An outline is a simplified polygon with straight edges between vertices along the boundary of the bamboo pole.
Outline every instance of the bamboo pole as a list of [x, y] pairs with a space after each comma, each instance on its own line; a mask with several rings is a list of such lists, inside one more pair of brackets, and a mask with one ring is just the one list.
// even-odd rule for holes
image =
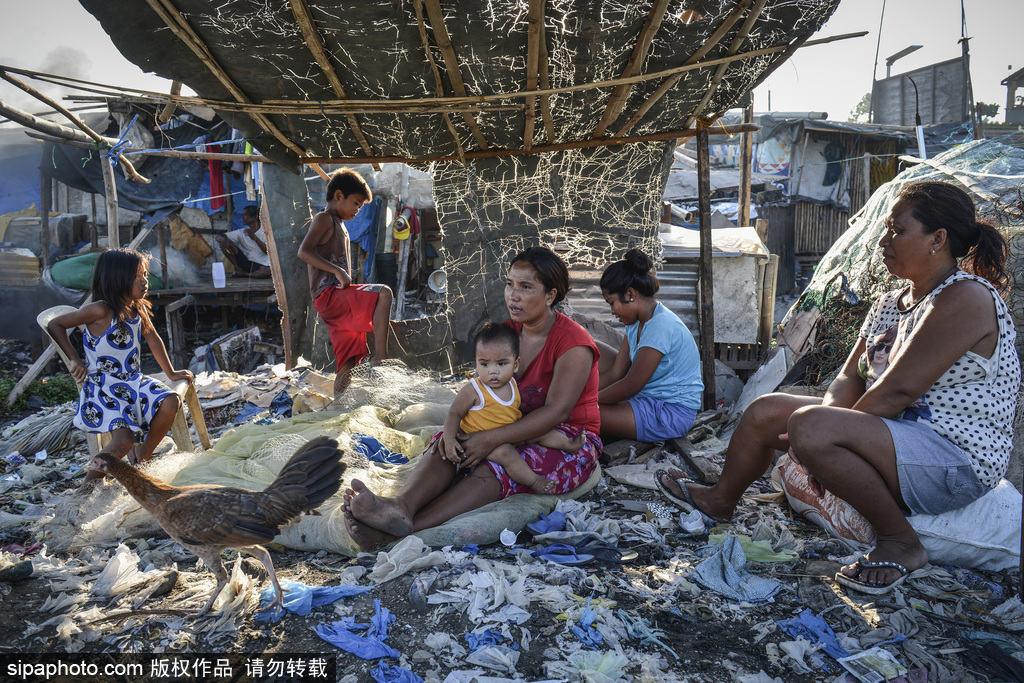
[[[444, 92], [443, 84], [438, 67], [435, 61], [431, 50], [424, 20], [422, 0], [414, 0], [413, 4], [417, 19], [418, 29], [426, 56], [435, 80], [435, 91], [438, 96], [443, 96]], [[448, 130], [456, 145], [457, 156], [464, 168], [466, 164], [462, 143], [449, 115], [446, 111], [442, 115]]]
[[714, 311], [710, 187], [710, 169], [708, 125], [699, 121], [696, 135], [698, 171], [698, 193], [700, 248], [699, 271], [700, 295], [700, 350], [703, 382], [704, 386], [703, 401], [705, 410], [714, 408], [716, 403], [716, 387], [714, 332]]
[[[254, 162], [275, 163], [265, 156], [255, 154], [251, 155], [230, 153], [194, 152], [170, 149], [151, 149], [138, 156], [151, 156], [189, 159]], [[95, 143], [76, 140], [71, 140], [57, 137], [43, 133], [26, 131], [26, 135], [32, 138], [55, 143], [65, 144], [73, 147], [89, 149], [96, 149]]]
[[[453, 92], [458, 96], [466, 97], [466, 90], [462, 77], [459, 62], [446, 27], [439, 0], [424, 0], [424, 2], [438, 48], [440, 49], [445, 62], [445, 66]], [[488, 149], [487, 141], [472, 115], [463, 112], [464, 120], [476, 139], [477, 145], [482, 149]]]
[[[675, 139], [684, 140], [696, 135], [696, 129], [691, 129], [668, 131], [626, 138], [620, 137], [609, 137], [598, 139], [589, 138], [584, 140], [533, 147], [531, 154], [539, 154], [576, 149], [619, 146], [629, 144]], [[492, 149], [465, 153], [465, 158], [472, 159], [529, 155], [526, 151], [521, 149], [509, 150]], [[321, 163], [327, 164], [340, 163], [368, 163], [370, 159], [355, 157], [332, 158], [322, 157], [305, 157], [298, 160], [300, 164]], [[404, 157], [375, 157], [379, 162], [430, 162], [453, 161], [458, 159], [450, 155], [445, 156], [412, 158]], [[736, 134], [760, 129], [751, 123], [717, 127], [716, 134]]]
[[[110, 146], [107, 140], [94, 131], [75, 115], [59, 103], [0, 69], [0, 77], [19, 88], [28, 94], [51, 107], [63, 115], [93, 140], [103, 146]], [[143, 183], [150, 183], [148, 179], [138, 174], [131, 162], [123, 156], [119, 156], [118, 160], [121, 164], [128, 179]]]
[[[347, 94], [325, 50], [322, 37], [314, 22], [306, 0], [289, 0], [294, 17], [302, 32], [307, 46], [324, 73], [336, 95], [343, 100], [347, 99]], [[364, 152], [368, 156], [374, 156], [373, 149], [362, 131], [358, 120], [354, 114], [350, 113], [346, 115], [350, 128]], [[374, 170], [380, 171], [379, 165], [374, 165]]]
[[[654, 0], [629, 60], [623, 72], [624, 77], [634, 76], [642, 66], [649, 52], [654, 36], [660, 28], [669, 0]], [[623, 84], [615, 87], [609, 97], [603, 116], [597, 125], [593, 134], [594, 139], [603, 137], [607, 128], [620, 115], [633, 84]]]
[[118, 201], [116, 183], [113, 168], [107, 160], [100, 158], [104, 188], [107, 223], [108, 248], [117, 248], [121, 245], [118, 214]]
[[[530, 0], [528, 14], [528, 46], [526, 91], [532, 91], [537, 89], [540, 58], [540, 47], [544, 10], [544, 0]], [[536, 97], [531, 97], [526, 98], [525, 125], [523, 148], [528, 152], [532, 150], [536, 117]]]
[[46, 173], [41, 171], [40, 174], [40, 205], [39, 203], [41, 235], [40, 236], [40, 246], [43, 270], [49, 266], [50, 239], [49, 218], [52, 196], [52, 182], [50, 177]]

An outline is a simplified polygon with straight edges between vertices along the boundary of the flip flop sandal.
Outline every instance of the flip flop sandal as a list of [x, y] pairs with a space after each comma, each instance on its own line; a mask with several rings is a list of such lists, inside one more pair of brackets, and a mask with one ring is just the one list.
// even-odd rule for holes
[[[847, 575], [840, 571], [834, 577], [837, 582], [859, 592], [872, 595], [884, 595], [903, 583], [910, 571], [902, 564], [890, 561], [869, 561], [866, 556], [862, 556], [853, 564], [857, 571], [853, 577]], [[877, 584], [861, 581], [857, 579], [862, 571], [868, 569], [878, 569], [881, 568], [893, 568], [900, 572], [900, 577], [889, 584]]]
[[[658, 488], [665, 497], [671, 504], [687, 513], [696, 510], [700, 512], [706, 522], [714, 526], [718, 522], [702, 511], [693, 501], [686, 485], [689, 480], [681, 478], [675, 479], [671, 477], [666, 470], [657, 470], [655, 474], [655, 482]], [[680, 497], [671, 491], [662, 481], [663, 477], [673, 480], [679, 487], [684, 497]]]
[[541, 559], [564, 565], [580, 565], [585, 564], [594, 560], [594, 556], [590, 554], [584, 554], [578, 553], [574, 547], [566, 544], [559, 543], [537, 550], [531, 551], [531, 555]]
[[638, 554], [635, 550], [629, 549], [621, 549], [606, 545], [595, 544], [581, 546], [577, 549], [579, 553], [592, 555], [595, 561], [610, 564], [620, 564], [632, 562], [637, 559]]

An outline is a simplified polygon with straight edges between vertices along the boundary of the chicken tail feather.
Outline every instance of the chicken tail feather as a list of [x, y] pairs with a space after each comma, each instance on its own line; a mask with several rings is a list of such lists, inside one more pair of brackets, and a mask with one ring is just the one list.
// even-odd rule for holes
[[310, 441], [295, 452], [274, 480], [262, 493], [287, 505], [297, 514], [315, 509], [339, 490], [346, 465], [341, 461], [343, 454], [335, 440], [324, 436], [320, 436]]

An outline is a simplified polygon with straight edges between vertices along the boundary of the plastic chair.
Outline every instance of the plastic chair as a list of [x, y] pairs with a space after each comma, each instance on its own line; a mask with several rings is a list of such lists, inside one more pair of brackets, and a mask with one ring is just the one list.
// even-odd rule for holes
[[[182, 400], [170, 431], [172, 438], [180, 451], [194, 451], [193, 444], [186, 419], [185, 408], [187, 406], [199, 439], [204, 450], [211, 448], [211, 443], [203, 414], [195, 387], [186, 380], [169, 382], [164, 374], [160, 373], [152, 376], [168, 385]], [[42, 311], [36, 318], [37, 322], [56, 349], [66, 367], [70, 370], [70, 360], [59, 346], [54, 341], [47, 328], [48, 323], [58, 316], [75, 311], [75, 307], [64, 305], [58, 305]], [[91, 457], [97, 454], [110, 439], [110, 433], [97, 434], [89, 432], [87, 440]]]

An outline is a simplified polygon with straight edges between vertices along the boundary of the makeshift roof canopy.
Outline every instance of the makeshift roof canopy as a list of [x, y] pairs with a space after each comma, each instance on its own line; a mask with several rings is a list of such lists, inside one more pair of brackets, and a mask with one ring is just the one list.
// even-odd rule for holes
[[291, 168], [302, 158], [360, 161], [462, 159], [500, 154], [537, 152], [607, 143], [607, 138], [671, 139], [692, 126], [698, 117], [724, 111], [823, 24], [839, 0], [654, 0], [650, 4], [616, 0], [492, 0], [485, 2], [418, 0], [406, 1], [290, 0], [289, 4], [234, 0], [214, 4], [199, 0], [80, 0], [98, 18], [120, 51], [142, 68], [189, 85], [248, 137], [263, 135], [257, 146], [269, 157]]

